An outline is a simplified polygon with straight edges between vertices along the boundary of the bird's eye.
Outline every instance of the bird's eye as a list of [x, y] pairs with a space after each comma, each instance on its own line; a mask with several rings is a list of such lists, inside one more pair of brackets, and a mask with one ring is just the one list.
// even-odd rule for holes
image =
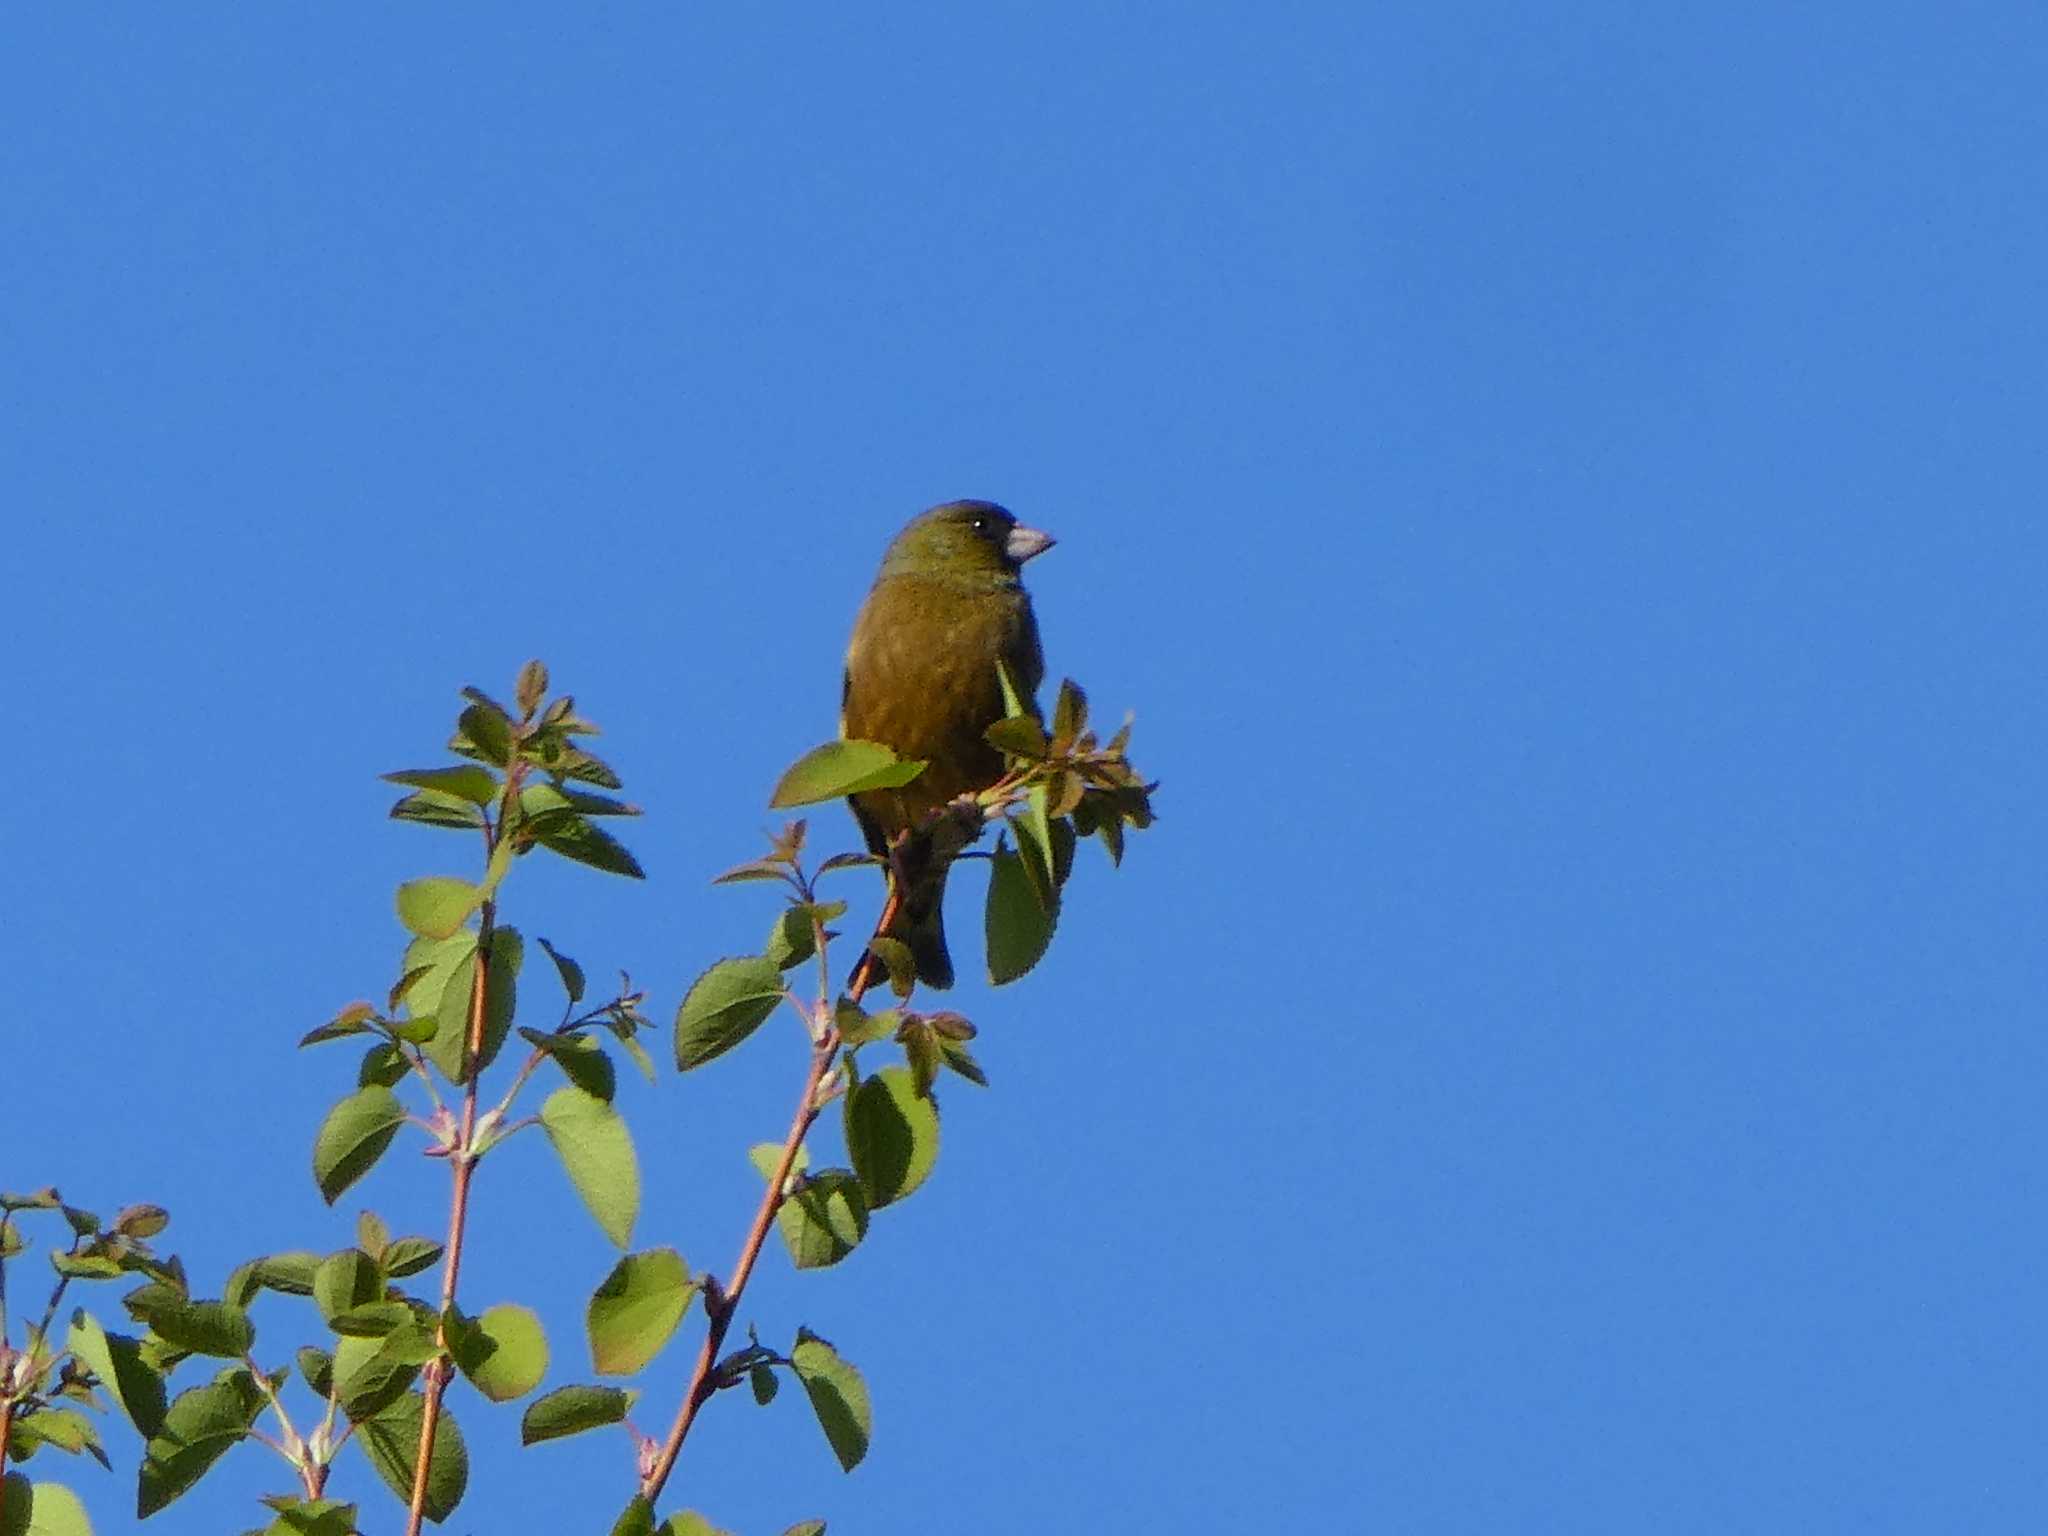
[[990, 525], [990, 521], [986, 515], [977, 515], [972, 521], [971, 528], [977, 533], [986, 533]]

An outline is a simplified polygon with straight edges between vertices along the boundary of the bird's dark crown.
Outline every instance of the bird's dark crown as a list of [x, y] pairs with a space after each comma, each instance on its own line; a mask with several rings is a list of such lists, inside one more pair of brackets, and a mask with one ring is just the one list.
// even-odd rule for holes
[[[881, 577], [905, 575], [938, 579], [1014, 583], [1022, 562], [1051, 542], [1029, 530], [1020, 530], [1014, 516], [995, 502], [980, 500], [958, 500], [935, 506], [911, 521], [890, 545], [882, 564]], [[1030, 552], [1020, 552], [1020, 541]]]

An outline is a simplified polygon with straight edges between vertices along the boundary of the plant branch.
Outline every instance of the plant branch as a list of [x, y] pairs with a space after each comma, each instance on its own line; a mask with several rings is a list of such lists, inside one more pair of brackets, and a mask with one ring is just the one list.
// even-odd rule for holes
[[[727, 1283], [721, 1287], [713, 1277], [706, 1276], [705, 1297], [708, 1326], [686, 1393], [658, 1457], [641, 1480], [641, 1494], [651, 1502], [659, 1498], [700, 1409], [716, 1389], [713, 1373], [730, 1326], [785, 1195], [785, 1189], [805, 1139], [820, 1112], [818, 1093], [842, 1046], [840, 1031], [827, 1015], [822, 1034], [814, 1042], [804, 1085], [783, 1146]], [[871, 953], [864, 955], [850, 982], [848, 998], [857, 1004], [872, 984], [878, 966]], [[902, 901], [895, 881], [873, 934], [880, 937], [895, 918]]]
[[487, 1012], [488, 985], [495, 902], [487, 901], [482, 905], [465, 1048], [466, 1074], [460, 1136], [451, 1158], [452, 1180], [449, 1224], [446, 1241], [436, 1342], [439, 1353], [427, 1367], [423, 1411], [406, 1528], [407, 1536], [419, 1536], [424, 1518], [431, 1455], [451, 1366], [446, 1322], [455, 1303], [471, 1182], [475, 1165], [472, 1144], [478, 1109], [478, 1085]]

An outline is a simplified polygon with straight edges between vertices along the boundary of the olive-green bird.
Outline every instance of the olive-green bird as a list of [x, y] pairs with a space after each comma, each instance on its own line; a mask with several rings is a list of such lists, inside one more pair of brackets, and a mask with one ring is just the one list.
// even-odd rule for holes
[[1055, 542], [991, 502], [966, 499], [933, 507], [909, 523], [887, 549], [876, 581], [857, 617], [846, 658], [841, 735], [885, 744], [899, 755], [928, 763], [920, 777], [901, 789], [867, 791], [849, 799], [871, 851], [886, 857], [891, 836], [908, 828], [915, 832], [902, 849], [903, 902], [888, 934], [909, 944], [920, 981], [933, 988], [950, 987], [954, 976], [943, 927], [942, 903], [948, 860], [934, 851], [928, 821], [950, 801], [994, 784], [1004, 772], [1004, 756], [985, 741], [985, 731], [1005, 714], [997, 663], [1004, 663], [1021, 697], [1033, 710], [1044, 663], [1035, 616], [1020, 579], [1020, 568]]

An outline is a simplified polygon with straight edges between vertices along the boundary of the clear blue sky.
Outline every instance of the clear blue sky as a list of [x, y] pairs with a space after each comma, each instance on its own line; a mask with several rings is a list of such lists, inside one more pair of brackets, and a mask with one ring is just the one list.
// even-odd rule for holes
[[[825, 1514], [836, 1536], [923, 1531], [2027, 1531], [2048, 1520], [2043, 811], [2048, 24], [2039, 6], [1303, 5], [202, 8], [15, 11], [0, 46], [0, 452], [14, 804], [5, 820], [8, 1119], [0, 1184], [55, 1182], [87, 1204], [159, 1198], [202, 1285], [261, 1248], [342, 1246], [364, 1200], [412, 1231], [441, 1222], [440, 1169], [395, 1155], [332, 1214], [306, 1172], [312, 1131], [355, 1059], [292, 1049], [302, 1030], [396, 974], [395, 882], [449, 866], [456, 844], [387, 822], [377, 772], [432, 758], [464, 681], [500, 688], [535, 653], [581, 698], [649, 816], [632, 831], [650, 882], [523, 868], [508, 914], [603, 972], [629, 965], [664, 1021], [700, 965], [759, 943], [765, 898], [704, 880], [754, 849], [774, 775], [834, 725], [842, 643], [885, 539], [924, 503], [989, 495], [1062, 539], [1032, 574], [1051, 665], [1137, 724], [1163, 816], [1117, 874], [1085, 850], [1060, 943], [1024, 985], [960, 990], [995, 1087], [950, 1092], [938, 1176], [839, 1270], [797, 1276], [774, 1254], [747, 1308], [771, 1339], [809, 1322], [868, 1372], [878, 1425], [870, 1462], [843, 1478], [798, 1399], [718, 1402], [682, 1461], [675, 1497], [752, 1536]], [[639, 1235], [724, 1271], [758, 1186], [741, 1152], [784, 1126], [802, 1052], [785, 1023], [701, 1075], [622, 1090], [650, 1187]], [[574, 1322], [609, 1253], [537, 1140], [485, 1165], [466, 1298], [528, 1300], [559, 1321], [551, 1383], [588, 1378]], [[479, 1486], [450, 1530], [601, 1530], [630, 1475], [623, 1439], [516, 1449], [516, 1418], [462, 1394]], [[250, 1448], [158, 1526], [240, 1530], [284, 1469]], [[102, 1531], [129, 1529], [130, 1483], [73, 1467]], [[665, 1422], [688, 1361], [679, 1346], [652, 1373], [648, 1421]], [[385, 1532], [396, 1508], [353, 1459], [339, 1476]], [[311, 1324], [266, 1302], [266, 1355]], [[963, 971], [980, 965], [962, 889]]]

